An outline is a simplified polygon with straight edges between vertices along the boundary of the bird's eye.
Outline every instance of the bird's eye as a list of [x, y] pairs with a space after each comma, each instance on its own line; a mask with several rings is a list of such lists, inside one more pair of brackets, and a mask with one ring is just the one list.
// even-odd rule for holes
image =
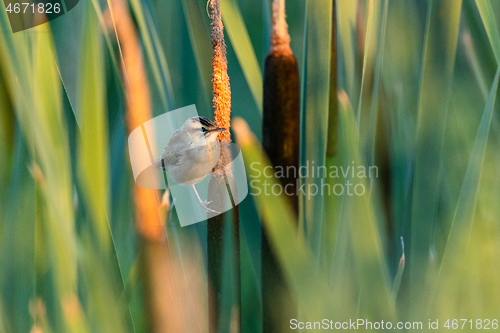
[[207, 129], [205, 127], [201, 127], [201, 129], [203, 133], [207, 133]]

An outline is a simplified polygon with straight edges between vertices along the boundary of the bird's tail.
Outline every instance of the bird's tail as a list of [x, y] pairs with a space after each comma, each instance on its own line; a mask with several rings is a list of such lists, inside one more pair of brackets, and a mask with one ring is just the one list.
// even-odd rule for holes
[[165, 169], [164, 164], [162, 162], [162, 158], [161, 156], [159, 157], [155, 160], [153, 165], [154, 165], [155, 168]]

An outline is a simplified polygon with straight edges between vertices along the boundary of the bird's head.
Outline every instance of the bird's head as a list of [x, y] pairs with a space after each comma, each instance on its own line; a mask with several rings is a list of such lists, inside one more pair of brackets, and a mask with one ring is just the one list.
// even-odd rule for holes
[[216, 123], [205, 117], [198, 116], [200, 117], [191, 117], [185, 122], [184, 127], [195, 136], [202, 138], [204, 137], [207, 141], [211, 142], [216, 140], [219, 132], [225, 130], [225, 128], [218, 127]]

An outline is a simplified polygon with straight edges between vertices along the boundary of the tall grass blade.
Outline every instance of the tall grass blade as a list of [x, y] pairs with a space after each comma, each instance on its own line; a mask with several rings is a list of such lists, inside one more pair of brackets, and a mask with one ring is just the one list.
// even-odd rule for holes
[[[338, 57], [338, 52], [337, 23], [338, 19], [337, 10], [337, 1], [333, 0], [332, 7], [331, 38], [330, 72], [329, 103], [328, 126], [326, 156], [326, 166], [329, 171], [334, 164], [341, 159], [338, 155], [339, 145], [339, 120], [338, 85], [339, 70]], [[333, 254], [336, 242], [340, 203], [342, 199], [336, 196], [329, 196], [325, 197], [325, 210], [320, 252], [320, 262], [322, 266], [326, 268], [328, 273], [332, 271]], [[336, 185], [336, 178], [328, 177], [326, 181], [332, 187]]]
[[[1, 63], [11, 98], [15, 106], [16, 115], [34, 161], [32, 171], [40, 186], [39, 205], [37, 212], [43, 210], [43, 217], [37, 221], [37, 244], [45, 244], [43, 261], [46, 265], [42, 266], [51, 273], [46, 285], [53, 292], [44, 294], [50, 301], [47, 305], [52, 313], [61, 314], [61, 300], [76, 294], [76, 262], [76, 240], [74, 232], [74, 219], [71, 186], [71, 171], [65, 124], [62, 116], [60, 79], [55, 64], [55, 52], [48, 26], [33, 28], [33, 33], [21, 33], [17, 35], [5, 34], [5, 38], [0, 39], [1, 47]], [[66, 324], [65, 318], [61, 316], [52, 322], [58, 329], [65, 330]], [[2, 30], [6, 24], [6, 18], [3, 12], [0, 16]]]
[[397, 298], [401, 284], [402, 278], [404, 271], [406, 259], [405, 260], [404, 246], [404, 242], [403, 237], [401, 237], [402, 255], [400, 259], [398, 267], [395, 278], [393, 284], [392, 291], [392, 295], [395, 301]]
[[[7, 87], [5, 85], [4, 79], [0, 75], [0, 109], [3, 112], [0, 112], [0, 155], [4, 161], [0, 165], [0, 211], [3, 211], [8, 190], [8, 185], [10, 181], [12, 157], [13, 155], [15, 124], [14, 113], [8, 93]], [[0, 228], [0, 237], [2, 236], [1, 229], [1, 225]], [[0, 216], [0, 224], [3, 225], [2, 221]]]
[[486, 31], [494, 54], [496, 59], [497, 63], [500, 63], [500, 34], [498, 25], [496, 21], [495, 14], [491, 4], [490, 0], [476, 0], [476, 5], [478, 9]]
[[[304, 67], [305, 77], [303, 77], [302, 120], [305, 124], [303, 128], [301, 154], [301, 165], [306, 165], [308, 169], [313, 165], [324, 166], [326, 161], [328, 122], [330, 94], [330, 65], [331, 43], [332, 11], [332, 0], [309, 0], [307, 2], [306, 53]], [[323, 216], [324, 196], [310, 193], [301, 194], [304, 205], [304, 218], [309, 241], [315, 255], [319, 257]], [[321, 188], [321, 178], [308, 176], [303, 181], [306, 189]]]
[[0, 302], [0, 331], [3, 332], [9, 333], [13, 331], [9, 328], [7, 328], [7, 325], [4, 320], [4, 314], [2, 302]]
[[361, 114], [363, 102], [363, 98], [369, 97], [368, 90], [372, 88], [373, 73], [377, 56], [377, 50], [381, 45], [379, 39], [380, 26], [382, 13], [381, 9], [384, 2], [380, 1], [370, 1], [368, 5], [368, 15], [365, 40], [364, 48], [363, 63], [361, 82], [361, 87], [359, 96], [359, 100], [357, 108], [357, 121], [358, 127], [361, 120]]
[[240, 65], [244, 74], [253, 97], [260, 114], [262, 115], [262, 106], [263, 100], [262, 85], [263, 87], [262, 75], [259, 64], [249, 37], [248, 33], [238, 6], [236, 0], [222, 0], [221, 5], [223, 16], [223, 20], [227, 33], [237, 57]]
[[211, 91], [212, 88], [210, 84], [211, 74], [212, 73], [210, 60], [212, 56], [211, 46], [209, 41], [210, 39], [209, 23], [206, 17], [206, 13], [201, 12], [198, 7], [195, 0], [182, 0], [184, 15], [187, 23], [189, 35], [199, 73], [201, 80], [201, 84], [203, 88], [203, 92], [204, 98], [210, 102], [212, 94]]
[[[59, 300], [76, 294], [76, 262], [76, 250], [77, 242], [74, 230], [74, 218], [71, 185], [71, 170], [68, 147], [60, 99], [61, 93], [60, 79], [55, 64], [55, 51], [49, 34], [43, 31], [41, 26], [39, 33], [33, 35], [32, 44], [35, 52], [34, 65], [34, 93], [31, 108], [22, 107], [18, 114], [25, 136], [33, 138], [34, 149], [31, 153], [36, 156], [40, 167], [40, 174], [43, 178], [41, 188], [47, 211], [47, 219], [40, 221], [45, 229], [44, 238], [49, 249], [50, 261], [54, 271], [54, 284]], [[21, 76], [21, 80], [29, 80], [29, 78]], [[18, 90], [18, 93], [27, 93]]]
[[[478, 52], [481, 56], [479, 59], [482, 66], [484, 68], [487, 82], [493, 80], [494, 75], [497, 67], [497, 62], [491, 41], [485, 29], [485, 25], [483, 21], [482, 16], [476, 3], [476, 1], [465, 1], [463, 4], [463, 14], [464, 22], [469, 30]], [[486, 96], [488, 93], [488, 86], [487, 89]]]
[[[451, 275], [455, 279], [459, 278], [466, 268], [464, 258], [466, 258], [469, 247], [473, 224], [474, 224], [476, 208], [478, 200], [480, 179], [485, 158], [486, 150], [493, 114], [500, 73], [500, 66], [497, 71], [484, 109], [470, 157], [454, 216], [440, 268], [439, 275], [435, 291], [436, 296], [441, 294], [448, 297], [457, 292], [456, 287], [457, 282], [451, 283]], [[436, 306], [440, 305], [438, 297], [437, 301]]]
[[330, 64], [330, 80], [329, 105], [328, 126], [326, 157], [332, 157], [337, 153], [338, 139], [338, 101], [337, 97], [338, 83], [338, 51], [337, 40], [338, 42], [337, 33], [337, 16], [336, 5], [337, 1], [335, 0], [332, 3], [331, 37]]
[[482, 95], [483, 95], [485, 101], [487, 100], [488, 94], [488, 90], [485, 77], [484, 76], [479, 59], [472, 40], [471, 35], [469, 31], [463, 31], [462, 41], [464, 46], [466, 56], [475, 78], [477, 82]]
[[356, 23], [357, 1], [350, 1], [340, 0], [336, 2], [337, 8], [337, 12], [342, 14], [338, 16], [338, 26], [342, 56], [345, 66], [345, 74], [343, 79], [344, 84], [339, 87], [345, 89], [348, 95], [355, 99], [359, 91], [357, 87], [358, 83], [358, 79], [356, 76], [356, 62], [355, 27]]
[[[381, 12], [376, 16], [379, 16], [378, 23], [378, 27], [374, 30], [377, 32], [376, 39], [375, 62], [373, 77], [373, 90], [371, 96], [370, 109], [366, 133], [366, 141], [362, 140], [367, 143], [367, 159], [368, 165], [373, 165], [375, 158], [375, 146], [377, 131], [377, 123], [379, 103], [379, 92], [381, 85], [381, 73], [384, 53], [387, 19], [389, 4], [388, 0], [383, 1], [385, 2], [378, 2], [381, 7], [378, 11]], [[367, 35], [375, 32], [370, 31], [374, 28], [370, 26], [367, 30]], [[360, 96], [360, 102], [358, 107], [360, 108], [362, 100]], [[365, 55], [368, 54], [366, 47], [365, 49]], [[370, 6], [374, 3], [370, 2]]]
[[99, 26], [93, 9], [89, 6], [86, 12], [83, 31], [82, 60], [79, 70], [80, 81], [79, 85], [80, 135], [78, 143], [79, 152], [78, 161], [79, 179], [82, 190], [82, 198], [85, 202], [89, 215], [89, 219], [93, 225], [95, 234], [100, 250], [110, 251], [110, 233], [107, 218], [109, 207], [108, 199], [109, 195], [108, 190], [109, 177], [108, 172], [109, 157], [108, 132], [108, 122], [106, 110], [105, 91], [104, 85], [105, 81], [102, 45], [103, 41], [99, 30]]
[[262, 0], [263, 15], [264, 29], [264, 35], [263, 33], [264, 41], [264, 56], [267, 56], [269, 47], [270, 47], [271, 25], [272, 10], [271, 9], [272, 5], [270, 0]]
[[411, 316], [418, 316], [423, 307], [422, 300], [427, 298], [429, 290], [426, 281], [429, 265], [429, 253], [433, 239], [433, 228], [436, 217], [436, 205], [439, 189], [439, 168], [441, 157], [443, 139], [454, 71], [455, 60], [458, 38], [462, 1], [433, 0], [429, 3], [427, 21], [420, 89], [417, 129], [416, 154], [413, 189], [409, 269], [410, 277], [410, 310]]
[[2, 301], [9, 305], [4, 310], [6, 322], [13, 332], [30, 331], [31, 319], [28, 310], [30, 302], [34, 300], [36, 295], [35, 284], [36, 279], [35, 251], [39, 249], [35, 248], [35, 218], [37, 206], [36, 184], [28, 168], [31, 163], [28, 148], [21, 132], [17, 129], [14, 156], [10, 184], [6, 184], [6, 196], [5, 209], [0, 212], [0, 220], [2, 224], [2, 232], [0, 244], [2, 272], [0, 279], [2, 294]]
[[242, 150], [246, 167], [249, 172], [249, 176], [254, 182], [255, 187], [259, 189], [259, 194], [254, 197], [259, 213], [263, 218], [265, 231], [270, 241], [271, 246], [282, 266], [286, 276], [299, 302], [299, 315], [302, 320], [321, 318], [331, 311], [331, 298], [324, 295], [328, 293], [328, 286], [326, 280], [320, 273], [315, 263], [316, 261], [305, 240], [296, 230], [296, 220], [292, 208], [284, 196], [277, 196], [265, 191], [265, 183], [272, 185], [278, 184], [278, 180], [273, 177], [269, 178], [264, 175], [264, 168], [269, 168], [270, 164], [262, 148], [241, 118], [233, 121], [233, 128], [236, 134], [238, 144]]
[[[127, 331], [128, 317], [127, 308], [124, 302], [120, 298], [123, 288], [123, 281], [119, 267], [108, 221], [109, 214], [109, 171], [108, 115], [106, 107], [106, 81], [103, 50], [104, 40], [101, 34], [98, 18], [92, 3], [88, 2], [85, 9], [82, 31], [82, 46], [83, 54], [79, 68], [79, 76], [78, 95], [80, 122], [78, 141], [78, 157], [77, 176], [82, 209], [85, 213], [82, 222], [83, 248], [85, 255], [83, 262], [84, 271], [83, 280], [89, 293], [101, 296], [86, 303], [86, 308], [91, 328], [97, 322], [100, 330], [110, 332], [114, 330]], [[112, 309], [107, 309], [109, 302], [115, 305]]]
[[175, 104], [173, 92], [172, 83], [169, 72], [166, 58], [161, 46], [151, 10], [152, 6], [144, 6], [140, 0], [131, 0], [131, 5], [134, 16], [137, 21], [140, 37], [145, 49], [145, 54], [147, 58], [147, 63], [151, 68], [155, 85], [156, 89], [152, 91], [155, 92], [160, 96], [163, 107], [171, 110], [175, 109]]
[[[366, 190], [367, 185], [363, 178], [359, 178], [356, 174], [349, 173], [345, 180], [355, 185], [354, 190], [361, 185], [365, 190], [362, 194], [358, 195], [344, 193], [344, 200], [342, 204], [342, 218], [347, 221], [351, 236], [352, 248], [360, 297], [359, 304], [363, 312], [363, 316], [369, 320], [379, 318], [395, 318], [395, 308], [389, 285], [387, 266], [375, 217], [374, 207], [371, 201], [371, 197]], [[345, 142], [345, 159], [340, 166], [363, 166], [364, 162], [361, 155], [360, 142], [356, 126], [355, 116], [346, 94], [342, 92], [339, 97], [341, 104], [340, 113], [341, 137]], [[368, 175], [371, 171], [367, 167]]]

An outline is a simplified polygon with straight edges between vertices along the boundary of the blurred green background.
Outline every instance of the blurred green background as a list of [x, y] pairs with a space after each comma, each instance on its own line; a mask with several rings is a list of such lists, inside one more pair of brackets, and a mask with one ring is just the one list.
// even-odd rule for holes
[[[500, 133], [499, 108], [495, 104], [500, 56], [500, 2], [492, 0], [336, 0], [338, 66], [330, 66], [332, 14], [332, 0], [288, 0], [286, 4], [291, 43], [301, 74], [301, 160], [329, 166], [374, 165], [379, 168], [379, 178], [360, 180], [368, 189], [364, 196], [330, 195], [302, 198], [298, 233], [282, 197], [248, 196], [240, 206], [242, 332], [262, 332], [260, 261], [261, 214], [268, 216], [265, 227], [299, 304], [299, 321], [366, 319], [373, 321], [422, 321], [426, 330], [429, 320], [439, 319], [441, 330], [447, 319], [477, 320], [500, 320], [500, 229]], [[3, 3], [0, 12], [0, 332], [146, 332], [147, 322], [143, 299], [132, 190], [134, 185], [128, 158], [125, 119], [125, 85], [121, 71], [121, 53], [105, 0], [81, 0], [73, 10], [46, 25], [12, 34]], [[154, 116], [195, 103], [200, 115], [212, 118], [210, 25], [203, 0], [129, 0], [130, 12], [137, 28], [149, 80]], [[221, 0], [232, 95], [232, 115], [244, 118], [260, 140], [262, 129], [262, 69], [269, 47], [270, 1]], [[174, 209], [168, 216], [166, 227], [180, 299], [183, 317], [192, 332], [207, 332], [206, 222], [180, 228]], [[339, 152], [334, 158], [325, 155], [329, 99], [338, 97], [329, 93], [330, 70], [337, 70], [339, 98]], [[231, 245], [226, 241], [221, 332], [230, 332], [232, 302]], [[262, 159], [259, 145], [242, 149], [247, 163]], [[306, 185], [321, 183], [320, 177], [300, 179]], [[327, 179], [332, 185], [343, 180]]]

